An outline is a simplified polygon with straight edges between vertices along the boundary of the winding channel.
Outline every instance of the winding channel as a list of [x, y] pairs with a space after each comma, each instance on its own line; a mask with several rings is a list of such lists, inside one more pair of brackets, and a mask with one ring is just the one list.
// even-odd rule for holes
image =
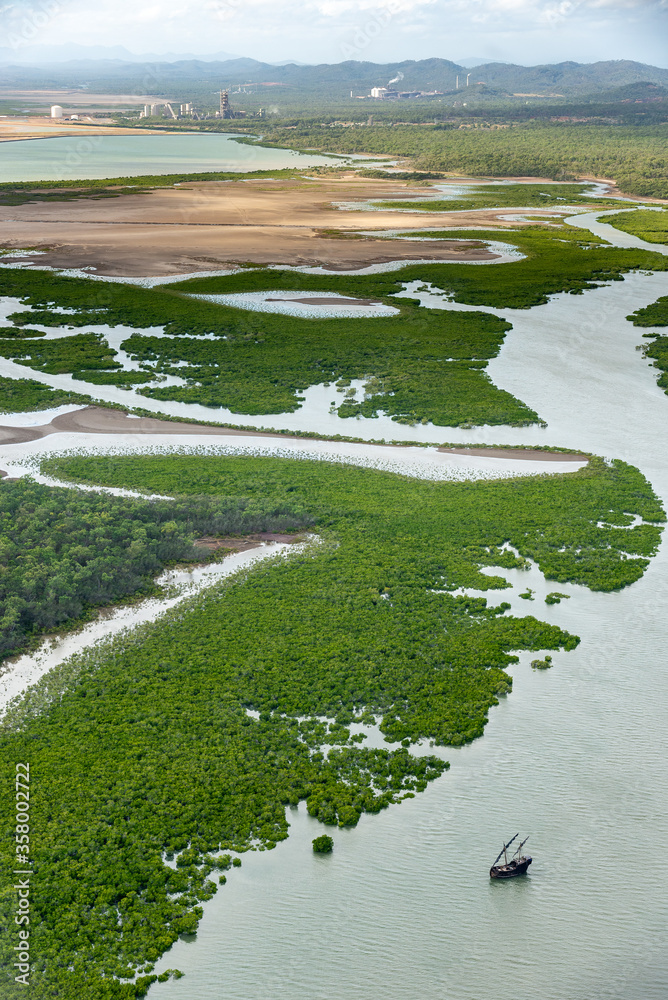
[[[641, 581], [617, 594], [601, 594], [570, 586], [571, 600], [549, 607], [541, 599], [547, 585], [538, 570], [507, 575], [513, 586], [512, 604], [528, 583], [538, 599], [525, 610], [582, 636], [575, 652], [555, 654], [553, 670], [532, 672], [532, 653], [520, 653], [512, 695], [491, 711], [485, 737], [468, 746], [438, 750], [453, 767], [423, 793], [376, 816], [363, 816], [356, 829], [336, 830], [334, 855], [317, 857], [310, 850], [310, 840], [323, 830], [301, 807], [289, 810], [291, 836], [272, 851], [249, 854], [205, 908], [196, 941], [179, 940], [156, 965], [156, 971], [177, 967], [187, 976], [152, 988], [148, 996], [170, 1000], [352, 1000], [360, 995], [383, 1000], [659, 1000], [668, 996], [668, 874], [663, 860], [668, 852], [668, 770], [664, 767], [668, 692], [665, 652], [668, 647], [668, 552], [666, 540]], [[626, 314], [668, 292], [668, 274], [636, 273], [578, 296], [560, 295], [532, 310], [497, 310], [514, 325], [488, 371], [494, 383], [538, 410], [548, 427], [451, 429], [398, 426], [388, 419], [344, 421], [323, 411], [324, 400], [313, 395], [296, 415], [262, 419], [273, 426], [438, 443], [447, 435], [464, 444], [538, 444], [578, 449], [638, 465], [668, 508], [668, 463], [665, 444], [668, 401], [639, 351], [641, 332], [625, 320]], [[486, 875], [498, 841], [519, 829], [530, 834], [534, 863], [529, 877], [506, 884], [492, 883]], [[668, 253], [595, 221], [600, 213], [568, 219], [619, 246], [637, 246]], [[192, 417], [196, 408], [141, 399], [142, 407]], [[116, 392], [126, 404], [132, 394], [104, 386], [104, 399]], [[54, 386], [69, 378], [29, 374]], [[326, 442], [328, 451], [367, 447]], [[86, 436], [95, 450], [113, 443]], [[2, 465], [16, 446], [6, 444], [0, 454]], [[235, 415], [235, 422], [251, 424], [253, 419]]]
[[[572, 599], [556, 606], [528, 605], [540, 617], [581, 635], [577, 650], [556, 656], [552, 671], [532, 672], [529, 653], [520, 654], [512, 695], [492, 710], [484, 738], [467, 747], [443, 749], [452, 769], [424, 793], [376, 817], [363, 816], [356, 829], [337, 831], [334, 856], [320, 859], [309, 853], [310, 840], [320, 829], [301, 807], [290, 812], [291, 836], [273, 851], [250, 856], [206, 908], [196, 943], [178, 942], [156, 968], [179, 967], [187, 977], [164, 985], [160, 995], [180, 1000], [287, 998], [291, 1000], [349, 1000], [361, 994], [380, 1000], [535, 1000], [663, 1000], [668, 994], [668, 880], [663, 860], [668, 850], [668, 774], [664, 765], [668, 696], [665, 651], [668, 646], [668, 553], [666, 539], [642, 580], [618, 594], [598, 594], [572, 586]], [[548, 305], [512, 314], [513, 329], [488, 370], [493, 381], [538, 410], [548, 428], [484, 428], [453, 432], [461, 442], [548, 444], [582, 449], [635, 463], [668, 505], [668, 464], [665, 447], [668, 400], [636, 347], [642, 333], [625, 320], [626, 314], [668, 292], [668, 276], [635, 274], [580, 296], [556, 295]], [[534, 863], [529, 878], [500, 886], [487, 878], [491, 842], [519, 829], [530, 833]], [[547, 585], [536, 568], [513, 577], [512, 603], [528, 584], [541, 596]], [[636, 245], [635, 239], [589, 217], [569, 221], [604, 228], [600, 234], [619, 246]]]

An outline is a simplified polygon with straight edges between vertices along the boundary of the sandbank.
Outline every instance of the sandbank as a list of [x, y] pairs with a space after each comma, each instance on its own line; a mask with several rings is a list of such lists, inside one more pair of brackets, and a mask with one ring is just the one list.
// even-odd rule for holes
[[[112, 121], [105, 121], [89, 117], [89, 109], [79, 106], [80, 102], [75, 106], [68, 106], [65, 114], [80, 114], [84, 120], [80, 122], [71, 122], [65, 118], [61, 119], [52, 119], [43, 115], [0, 118], [0, 142], [19, 141], [38, 138], [84, 136], [88, 138], [97, 135], [159, 134], [160, 130], [117, 127]], [[61, 103], [54, 99], [51, 103]], [[134, 104], [139, 103], [135, 97]], [[56, 91], [55, 98], [60, 96]]]
[[570, 461], [578, 463], [588, 462], [590, 456], [581, 453], [559, 452], [548, 451], [540, 449], [520, 448], [454, 447], [438, 447], [438, 452], [448, 452], [457, 454], [488, 457], [505, 458], [509, 460], [548, 461], [566, 462]]
[[365, 230], [401, 230], [463, 228], [518, 229], [532, 221], [509, 221], [498, 217], [509, 209], [424, 213], [338, 209], [334, 203], [345, 200], [374, 201], [424, 193], [424, 189], [404, 182], [369, 179], [348, 174], [311, 180], [299, 177], [278, 180], [253, 178], [230, 181], [189, 183], [106, 199], [0, 206], [4, 248], [15, 250], [27, 246], [47, 251], [34, 258], [27, 252], [23, 262], [59, 268], [88, 268], [106, 276], [161, 276], [219, 269], [241, 262], [298, 266], [320, 266], [332, 271], [357, 269], [396, 260], [493, 261], [499, 256], [480, 244], [471, 233], [471, 241], [435, 240], [424, 243], [358, 234]]
[[[20, 444], [41, 439], [56, 433], [167, 435], [206, 437], [261, 437], [284, 441], [288, 439], [299, 439], [298, 435], [275, 434], [270, 432], [165, 420], [149, 417], [133, 417], [120, 410], [90, 406], [56, 416], [47, 424], [30, 427], [0, 426], [0, 445]], [[539, 449], [478, 447], [437, 447], [438, 452], [506, 460], [561, 462], [583, 463], [589, 461], [589, 456], [578, 453], [546, 451]], [[391, 448], [396, 446], [389, 444], [383, 447]]]
[[280, 297], [266, 297], [265, 302], [296, 302], [301, 304], [312, 305], [372, 305], [379, 304], [381, 300], [364, 298], [326, 297], [300, 297], [296, 298]]

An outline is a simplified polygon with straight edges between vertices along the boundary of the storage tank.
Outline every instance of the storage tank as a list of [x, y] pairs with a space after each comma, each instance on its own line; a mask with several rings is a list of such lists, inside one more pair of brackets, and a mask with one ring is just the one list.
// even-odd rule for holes
[[62, 118], [64, 113], [62, 107], [58, 105], [53, 105], [55, 106], [51, 106], [50, 116], [55, 119], [58, 118]]

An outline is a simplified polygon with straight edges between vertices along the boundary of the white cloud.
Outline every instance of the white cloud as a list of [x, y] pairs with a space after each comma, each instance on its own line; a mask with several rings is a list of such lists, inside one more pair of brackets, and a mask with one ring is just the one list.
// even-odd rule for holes
[[203, 53], [223, 49], [267, 61], [291, 59], [314, 62], [358, 58], [383, 61], [439, 55], [456, 60], [473, 54], [528, 63], [566, 59], [634, 58], [649, 62], [661, 60], [668, 0], [281, 0], [161, 0], [141, 3], [134, 0], [99, 0], [93, 9], [89, 0], [17, 0], [0, 7], [0, 28], [34, 44], [77, 43], [95, 45], [122, 45], [133, 51], [193, 51]]

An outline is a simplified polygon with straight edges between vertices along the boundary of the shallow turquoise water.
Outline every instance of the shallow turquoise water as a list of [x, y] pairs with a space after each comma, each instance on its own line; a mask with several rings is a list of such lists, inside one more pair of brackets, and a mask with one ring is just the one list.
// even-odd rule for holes
[[167, 133], [158, 135], [107, 135], [73, 136], [4, 142], [0, 144], [0, 182], [46, 180], [74, 180], [187, 172], [222, 171], [241, 172], [332, 164], [332, 158], [281, 149], [274, 149], [238, 143], [228, 134], [182, 134]]

